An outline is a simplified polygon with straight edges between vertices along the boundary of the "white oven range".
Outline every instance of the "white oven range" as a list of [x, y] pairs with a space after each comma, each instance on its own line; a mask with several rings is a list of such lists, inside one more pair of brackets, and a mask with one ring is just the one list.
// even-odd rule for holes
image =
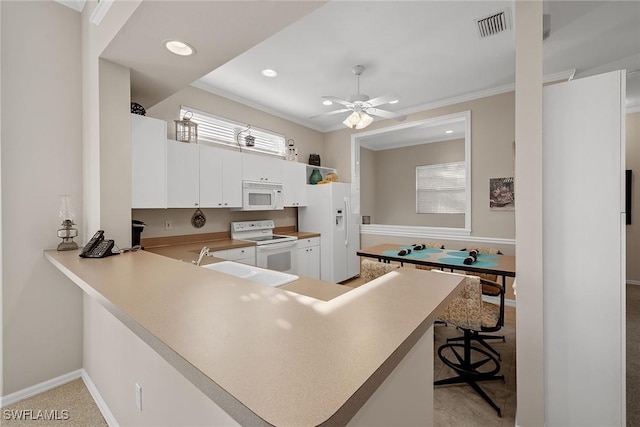
[[259, 220], [255, 221], [243, 221], [231, 223], [231, 239], [250, 241], [256, 243], [257, 266], [260, 267], [292, 274], [296, 274], [297, 268], [296, 255], [297, 237], [273, 234], [275, 223], [273, 220]]

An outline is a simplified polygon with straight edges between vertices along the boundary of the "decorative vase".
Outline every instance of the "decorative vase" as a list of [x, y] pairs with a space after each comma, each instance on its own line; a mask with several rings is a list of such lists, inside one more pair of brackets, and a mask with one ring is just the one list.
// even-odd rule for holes
[[318, 169], [313, 169], [313, 170], [310, 176], [309, 181], [310, 184], [314, 185], [316, 184], [323, 179], [322, 175]]

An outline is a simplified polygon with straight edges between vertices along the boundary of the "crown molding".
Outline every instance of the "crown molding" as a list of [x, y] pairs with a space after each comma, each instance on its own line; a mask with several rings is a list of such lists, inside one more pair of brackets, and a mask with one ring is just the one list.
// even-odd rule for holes
[[[244, 98], [219, 89], [207, 83], [197, 80], [191, 84], [191, 86], [239, 103], [300, 125], [317, 131], [323, 133], [347, 129], [347, 128], [340, 124], [326, 128], [327, 129], [312, 125], [307, 122]], [[471, 101], [514, 91], [516, 83], [505, 85], [448, 98], [398, 111], [397, 113], [406, 115]], [[569, 81], [575, 77], [576, 69], [570, 69], [564, 71], [543, 76], [543, 83], [557, 82], [563, 80]]]
[[86, 2], [86, 0], [54, 0], [57, 2], [63, 5], [79, 12], [82, 12]]
[[90, 22], [95, 25], [100, 25], [100, 24], [115, 0], [98, 0], [98, 2], [90, 17]]
[[197, 80], [190, 84], [190, 86], [212, 93], [219, 96], [269, 114], [314, 130], [323, 133], [327, 131], [319, 127], [311, 125], [307, 122], [301, 120], [297, 118], [283, 113], [255, 102], [219, 89], [207, 83]]

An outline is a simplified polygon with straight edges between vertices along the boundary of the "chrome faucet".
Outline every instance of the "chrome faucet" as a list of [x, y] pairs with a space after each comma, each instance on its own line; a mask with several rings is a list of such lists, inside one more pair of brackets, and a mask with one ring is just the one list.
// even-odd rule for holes
[[209, 248], [206, 247], [206, 246], [201, 249], [198, 259], [196, 260], [198, 261], [192, 261], [192, 263], [198, 266], [200, 266], [201, 263], [204, 256], [208, 256], [209, 254]]

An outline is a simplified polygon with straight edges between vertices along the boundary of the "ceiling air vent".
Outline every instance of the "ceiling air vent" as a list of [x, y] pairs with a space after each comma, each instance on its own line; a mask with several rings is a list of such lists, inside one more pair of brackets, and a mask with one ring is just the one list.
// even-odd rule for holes
[[477, 19], [476, 22], [480, 38], [483, 38], [500, 33], [511, 29], [511, 23], [509, 11], [508, 9], [502, 11], [483, 18]]

